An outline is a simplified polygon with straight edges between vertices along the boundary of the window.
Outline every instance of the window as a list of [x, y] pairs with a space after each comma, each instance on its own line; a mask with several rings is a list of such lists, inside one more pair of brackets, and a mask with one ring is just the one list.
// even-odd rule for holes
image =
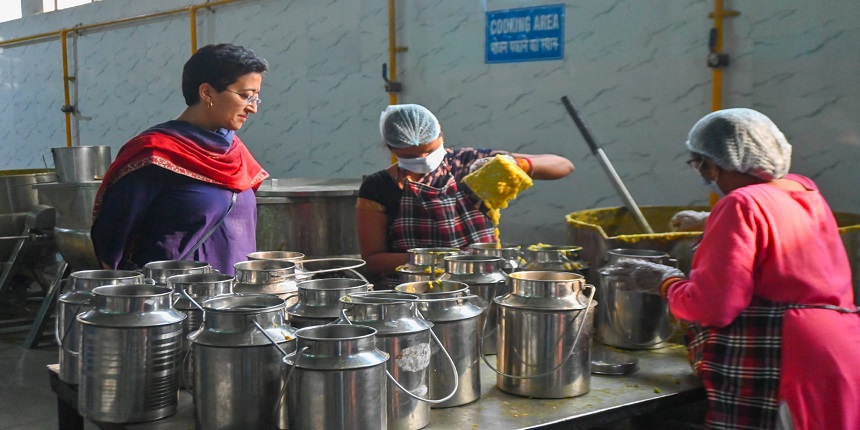
[[[73, 7], [89, 3], [96, 1], [97, 0], [43, 0], [43, 11], [46, 12], [54, 11]], [[20, 1], [18, 0], [12, 0], [15, 1]]]
[[0, 0], [0, 22], [4, 22], [12, 20], [22, 18], [21, 0]]

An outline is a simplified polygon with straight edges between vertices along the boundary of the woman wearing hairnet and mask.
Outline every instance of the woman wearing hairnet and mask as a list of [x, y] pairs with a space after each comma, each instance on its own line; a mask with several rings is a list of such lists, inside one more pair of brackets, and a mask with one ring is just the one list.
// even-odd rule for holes
[[[446, 148], [438, 119], [427, 108], [415, 104], [390, 105], [381, 113], [380, 130], [384, 144], [397, 159], [396, 163], [365, 178], [360, 188], [356, 209], [359, 241], [362, 256], [371, 272], [388, 276], [387, 287], [393, 287], [396, 283], [395, 268], [408, 262], [407, 250], [412, 248], [445, 247], [465, 248], [472, 243], [490, 243], [494, 241], [493, 225], [480, 201], [461, 181], [468, 173], [473, 163], [486, 163], [482, 159], [507, 152], [488, 149], [460, 148]], [[534, 179], [559, 179], [571, 173], [575, 167], [568, 159], [555, 155], [510, 154], [521, 168]]]
[[854, 302], [850, 265], [831, 210], [811, 179], [788, 173], [792, 148], [775, 124], [766, 116], [751, 109], [726, 109], [706, 115], [691, 130], [686, 144], [692, 155], [688, 163], [723, 195], [706, 220], [703, 237], [695, 253], [689, 278], [671, 267], [632, 261], [626, 263], [640, 288], [664, 294], [675, 317], [692, 323], [688, 338], [691, 363], [704, 384], [708, 395], [707, 428], [860, 430], [860, 317]]

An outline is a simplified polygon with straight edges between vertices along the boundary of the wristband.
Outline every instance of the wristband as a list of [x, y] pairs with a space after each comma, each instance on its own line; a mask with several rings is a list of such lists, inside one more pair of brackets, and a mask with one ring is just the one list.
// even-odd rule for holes
[[518, 166], [530, 176], [533, 174], [533, 165], [530, 159], [526, 157], [521, 157], [523, 158], [516, 158], [516, 159]]
[[667, 297], [668, 291], [671, 286], [680, 281], [684, 280], [684, 278], [675, 276], [668, 278], [661, 283], [659, 287], [660, 296]]

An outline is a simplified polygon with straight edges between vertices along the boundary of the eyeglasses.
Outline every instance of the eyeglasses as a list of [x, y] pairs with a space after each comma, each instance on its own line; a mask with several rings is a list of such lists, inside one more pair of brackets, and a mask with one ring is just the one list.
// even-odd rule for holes
[[686, 161], [685, 163], [692, 167], [696, 170], [699, 171], [703, 165], [705, 160], [702, 158], [693, 158], [691, 159]]
[[259, 97], [252, 94], [250, 95], [246, 95], [236, 91], [228, 89], [225, 90], [228, 91], [238, 95], [244, 99], [247, 105], [256, 104], [258, 105], [261, 104], [261, 100]]

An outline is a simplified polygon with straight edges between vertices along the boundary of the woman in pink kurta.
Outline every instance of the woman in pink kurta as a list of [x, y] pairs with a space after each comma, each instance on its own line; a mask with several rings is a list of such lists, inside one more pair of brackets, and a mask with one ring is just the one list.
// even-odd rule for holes
[[792, 148], [768, 117], [748, 109], [728, 109], [704, 116], [692, 129], [687, 145], [693, 156], [691, 163], [714, 188], [726, 193], [714, 207], [706, 223], [702, 239], [696, 251], [688, 280], [665, 268], [659, 289], [668, 299], [671, 311], [676, 317], [692, 323], [688, 340], [691, 360], [708, 393], [707, 427], [717, 429], [760, 429], [789, 428], [813, 430], [860, 430], [860, 317], [855, 306], [849, 262], [833, 214], [811, 179], [787, 173]]

